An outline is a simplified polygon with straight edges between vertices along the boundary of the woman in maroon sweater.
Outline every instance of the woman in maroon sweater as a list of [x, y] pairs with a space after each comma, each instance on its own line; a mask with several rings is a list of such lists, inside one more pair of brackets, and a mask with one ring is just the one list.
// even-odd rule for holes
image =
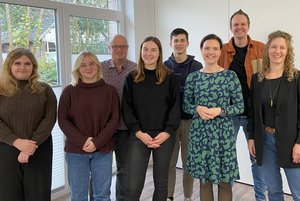
[[68, 167], [68, 178], [71, 191], [71, 200], [88, 200], [88, 187], [91, 178], [93, 189], [93, 198], [95, 201], [100, 200], [110, 201], [110, 191], [112, 172], [112, 153], [115, 143], [113, 135], [119, 123], [119, 101], [117, 92], [113, 86], [106, 84], [102, 78], [102, 68], [96, 55], [90, 52], [82, 52], [77, 59], [72, 72], [72, 83], [64, 89], [60, 98], [58, 112], [58, 121], [59, 125], [66, 137], [65, 145], [66, 159]]

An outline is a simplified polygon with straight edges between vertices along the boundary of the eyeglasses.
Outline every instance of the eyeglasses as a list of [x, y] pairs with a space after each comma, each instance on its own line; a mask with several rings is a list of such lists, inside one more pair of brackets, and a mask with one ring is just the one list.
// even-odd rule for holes
[[114, 50], [118, 50], [119, 49], [124, 50], [128, 48], [128, 45], [112, 45], [114, 46], [109, 46]]

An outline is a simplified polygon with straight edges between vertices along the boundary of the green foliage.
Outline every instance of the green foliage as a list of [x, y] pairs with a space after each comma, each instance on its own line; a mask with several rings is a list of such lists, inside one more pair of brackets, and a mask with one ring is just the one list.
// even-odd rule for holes
[[46, 58], [42, 58], [44, 59], [40, 59], [38, 63], [39, 63], [40, 79], [45, 82], [51, 85], [52, 86], [58, 86], [58, 82], [57, 67], [56, 61], [52, 58], [48, 59]]
[[70, 20], [71, 29], [70, 30], [72, 49], [72, 53], [78, 53], [85, 50], [91, 51], [97, 54], [104, 54], [108, 53], [107, 48], [107, 43], [109, 40], [109, 35], [108, 37], [109, 29], [109, 22], [106, 20], [102, 20], [94, 19], [79, 17], [71, 17]]

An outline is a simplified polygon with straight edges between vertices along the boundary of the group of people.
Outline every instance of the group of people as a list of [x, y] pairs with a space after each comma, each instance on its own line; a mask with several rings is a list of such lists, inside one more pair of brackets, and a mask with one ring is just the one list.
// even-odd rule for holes
[[284, 201], [280, 168], [284, 169], [293, 199], [300, 201], [300, 132], [298, 122], [300, 122], [300, 88], [299, 73], [294, 64], [294, 55], [291, 35], [282, 31], [277, 31], [270, 34], [266, 46], [261, 42], [252, 40], [248, 34], [251, 19], [241, 9], [230, 17], [230, 26], [233, 36], [225, 45], [215, 33], [205, 36], [200, 43], [200, 50], [204, 61], [203, 65], [186, 52], [190, 42], [187, 31], [181, 28], [174, 29], [170, 35], [170, 45], [173, 50], [172, 55], [163, 63], [162, 46], [160, 40], [152, 36], [145, 38], [140, 47], [138, 63], [127, 60], [128, 44], [126, 38], [121, 35], [114, 36], [108, 45], [112, 58], [108, 60], [100, 62], [94, 53], [86, 51], [79, 54], [73, 67], [71, 84], [65, 87], [60, 97], [58, 107], [55, 94], [49, 85], [39, 81], [38, 64], [30, 50], [18, 48], [8, 54], [0, 73], [0, 176], [0, 200], [29, 201], [50, 201], [51, 193], [52, 145], [51, 131], [55, 123], [57, 110], [58, 123], [65, 136], [65, 155], [72, 201], [87, 200], [89, 195], [93, 201], [110, 201], [112, 172], [113, 150], [115, 152], [117, 169], [116, 190], [116, 201], [139, 201], [143, 189], [150, 156], [153, 158], [154, 201], [174, 200], [174, 190], [176, 175], [176, 165], [180, 149], [183, 167], [183, 186], [185, 201], [191, 201], [194, 177], [200, 181], [200, 201], [214, 201], [213, 184], [218, 185], [218, 201], [232, 201], [232, 186], [234, 181], [239, 179], [239, 173], [236, 150], [236, 139], [241, 125], [247, 138], [252, 168], [255, 196], [258, 201], [265, 200], [266, 189], [270, 201]]

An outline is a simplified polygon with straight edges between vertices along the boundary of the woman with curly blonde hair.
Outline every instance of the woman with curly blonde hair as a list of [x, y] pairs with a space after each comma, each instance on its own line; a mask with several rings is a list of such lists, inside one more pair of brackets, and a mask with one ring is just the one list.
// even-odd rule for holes
[[51, 201], [51, 195], [52, 156], [52, 141], [51, 132], [56, 120], [56, 108], [57, 104], [56, 97], [51, 87], [47, 84], [39, 81], [38, 66], [37, 62], [33, 54], [28, 49], [18, 48], [9, 53], [5, 61], [0, 74], [0, 156], [1, 160], [0, 167], [0, 200], [33, 201]]
[[294, 61], [294, 49], [292, 45], [292, 36], [289, 34], [285, 32], [279, 31], [277, 31], [269, 35], [269, 39], [267, 44], [266, 44], [264, 53], [263, 58], [262, 66], [262, 70], [259, 74], [259, 81], [261, 81], [265, 78], [266, 74], [270, 72], [270, 59], [268, 55], [268, 50], [270, 47], [272, 40], [280, 37], [286, 40], [287, 50], [286, 59], [285, 57], [284, 64], [284, 71], [289, 81], [293, 80], [298, 73], [297, 69], [295, 68]]
[[257, 163], [261, 168], [268, 191], [269, 200], [274, 201], [284, 201], [280, 168], [284, 169], [290, 190], [295, 201], [300, 201], [300, 132], [299, 128], [300, 124], [300, 102], [299, 98], [300, 90], [299, 72], [294, 65], [294, 54], [292, 44], [292, 36], [288, 33], [281, 31], [275, 31], [269, 35], [263, 59], [263, 68], [260, 73], [253, 75], [251, 83], [250, 96], [249, 125], [248, 129], [250, 133], [248, 143], [248, 147], [251, 154], [256, 157]]

